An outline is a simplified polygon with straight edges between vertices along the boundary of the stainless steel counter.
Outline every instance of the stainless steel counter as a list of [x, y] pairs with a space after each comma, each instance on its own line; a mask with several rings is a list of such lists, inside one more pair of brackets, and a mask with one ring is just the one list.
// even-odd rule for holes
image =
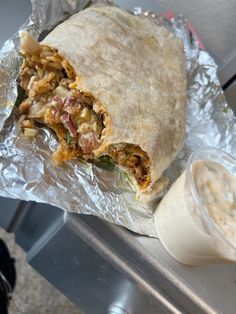
[[[67, 215], [61, 210], [47, 205], [22, 202], [0, 198], [0, 225], [11, 232], [15, 232], [17, 242], [27, 253], [29, 263], [39, 272], [88, 314], [119, 313], [149, 314], [168, 313], [235, 313], [236, 265], [215, 265], [200, 267], [187, 267], [178, 263], [168, 255], [157, 240], [136, 235], [122, 228], [104, 222], [94, 217], [73, 214]], [[236, 72], [229, 64], [229, 60], [233, 60], [234, 53], [236, 48], [235, 16], [236, 10], [236, 1], [200, 1], [196, 2], [183, 0], [173, 1], [137, 1], [115, 1], [121, 5], [129, 8], [145, 3], [145, 8], [153, 10], [165, 11], [169, 9], [180, 12], [184, 12], [191, 21], [208, 49], [213, 52], [221, 66], [221, 73], [225, 84]], [[0, 45], [10, 36], [31, 12], [29, 0], [9, 0], [0, 2]], [[230, 96], [234, 98], [234, 91]]]

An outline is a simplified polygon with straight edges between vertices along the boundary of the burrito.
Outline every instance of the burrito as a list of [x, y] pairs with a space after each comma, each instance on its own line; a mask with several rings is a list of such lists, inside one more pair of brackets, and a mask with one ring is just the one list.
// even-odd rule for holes
[[19, 109], [22, 130], [25, 136], [37, 136], [37, 126], [42, 125], [53, 130], [58, 140], [58, 147], [52, 156], [56, 164], [76, 158], [82, 158], [89, 162], [95, 162], [103, 158], [109, 159], [133, 178], [138, 191], [149, 191], [173, 160], [180, 149], [185, 135], [186, 117], [186, 77], [184, 51], [181, 40], [168, 30], [145, 18], [135, 16], [114, 6], [98, 5], [86, 9], [74, 15], [51, 31], [40, 44], [26, 32], [22, 34], [20, 51], [23, 57], [19, 78], [21, 88], [25, 91], [26, 99], [20, 104]]

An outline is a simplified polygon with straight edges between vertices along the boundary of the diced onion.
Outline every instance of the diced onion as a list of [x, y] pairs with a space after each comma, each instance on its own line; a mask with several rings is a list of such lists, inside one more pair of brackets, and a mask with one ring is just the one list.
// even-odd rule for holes
[[59, 86], [55, 89], [54, 94], [60, 97], [65, 97], [69, 96], [69, 90], [62, 86]]
[[24, 136], [27, 137], [32, 138], [36, 136], [36, 130], [31, 128], [24, 128]]
[[89, 120], [91, 115], [91, 110], [90, 110], [86, 107], [84, 108], [83, 109], [80, 114], [80, 118], [84, 119], [85, 120]]

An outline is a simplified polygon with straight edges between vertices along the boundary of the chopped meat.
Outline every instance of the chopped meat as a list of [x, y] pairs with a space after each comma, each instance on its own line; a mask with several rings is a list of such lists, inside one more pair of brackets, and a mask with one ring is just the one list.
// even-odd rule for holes
[[149, 173], [150, 161], [146, 153], [138, 146], [132, 144], [120, 143], [122, 144], [113, 145], [109, 147], [108, 151], [108, 155], [112, 157], [118, 164], [128, 169], [129, 171], [135, 178], [140, 185], [143, 185], [144, 189], [150, 182], [150, 175]]
[[65, 112], [60, 116], [62, 117], [60, 117], [63, 124], [66, 129], [68, 129], [69, 132], [72, 137], [75, 137], [77, 133], [77, 127], [73, 120], [72, 121], [72, 117], [66, 112]]
[[31, 105], [32, 101], [28, 98], [26, 99], [21, 103], [19, 107], [19, 111], [21, 114], [26, 113], [29, 109]]
[[63, 161], [70, 160], [75, 157], [76, 153], [70, 146], [63, 142], [59, 145], [59, 146], [57, 150], [54, 152], [53, 157], [54, 160], [56, 164], [60, 164]]
[[83, 152], [83, 154], [91, 154], [95, 149], [99, 147], [99, 141], [95, 134], [92, 132], [88, 133], [82, 134], [79, 133], [79, 144]]
[[59, 95], [54, 95], [56, 96], [53, 96], [51, 104], [57, 107], [58, 109], [63, 107], [63, 102], [61, 98], [62, 97], [57, 96]]
[[66, 109], [66, 108], [71, 106], [75, 104], [77, 101], [77, 99], [76, 98], [72, 96], [69, 96], [65, 98], [64, 103], [64, 109]]
[[51, 111], [51, 112], [53, 116], [53, 123], [57, 123], [55, 124], [61, 123], [61, 112], [60, 110], [56, 108], [52, 108]]
[[31, 121], [27, 119], [28, 120], [24, 120], [22, 123], [22, 127], [25, 128], [33, 128], [34, 127], [32, 121]]
[[34, 70], [28, 67], [24, 68], [21, 72], [20, 77], [20, 84], [21, 88], [22, 88], [26, 91], [28, 87], [28, 85], [32, 76], [34, 76], [35, 72]]

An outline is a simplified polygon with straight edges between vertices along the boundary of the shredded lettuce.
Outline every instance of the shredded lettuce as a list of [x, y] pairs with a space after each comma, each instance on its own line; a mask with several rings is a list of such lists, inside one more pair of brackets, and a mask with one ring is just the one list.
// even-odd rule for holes
[[70, 134], [68, 130], [66, 133], [66, 142], [69, 146], [71, 143], [71, 139], [72, 139]]
[[77, 160], [83, 165], [89, 167], [89, 165], [82, 157], [78, 157]]
[[122, 172], [122, 174], [123, 180], [129, 184], [133, 187], [135, 184], [134, 185], [134, 180], [132, 176], [127, 172]]
[[111, 157], [107, 156], [101, 156], [98, 160], [97, 162], [96, 160], [96, 166], [100, 167], [101, 168], [109, 171], [113, 171], [115, 167], [115, 164], [113, 162]]

